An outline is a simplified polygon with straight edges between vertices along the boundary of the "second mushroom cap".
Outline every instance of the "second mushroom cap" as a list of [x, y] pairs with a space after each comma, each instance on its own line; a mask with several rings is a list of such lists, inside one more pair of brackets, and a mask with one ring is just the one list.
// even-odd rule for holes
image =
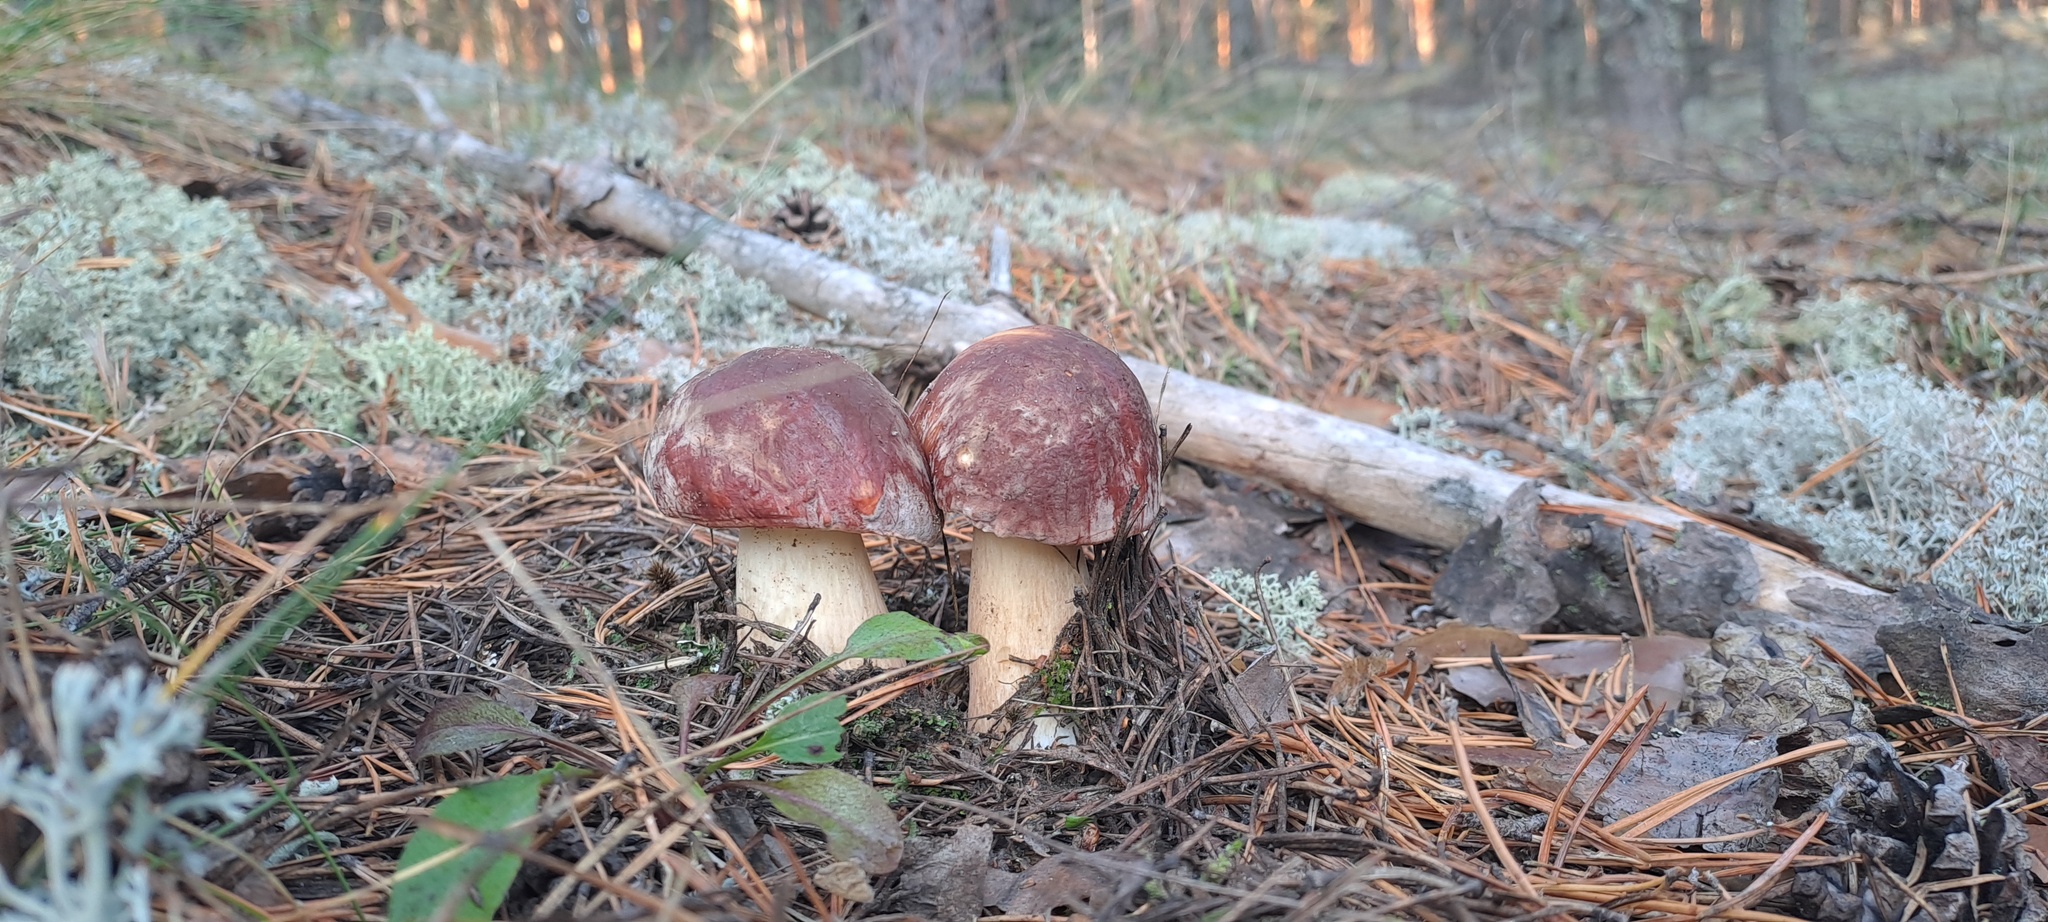
[[1077, 333], [1057, 326], [1039, 325], [1005, 331], [972, 344], [944, 368], [910, 414], [930, 465], [939, 506], [982, 532], [1064, 546], [1098, 544], [1147, 525], [1157, 510], [1161, 451], [1150, 405], [1136, 377], [1114, 352]]

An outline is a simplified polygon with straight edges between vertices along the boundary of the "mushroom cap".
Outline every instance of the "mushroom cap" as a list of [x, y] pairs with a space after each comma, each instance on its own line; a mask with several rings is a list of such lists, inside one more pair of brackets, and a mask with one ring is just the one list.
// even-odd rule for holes
[[747, 352], [689, 379], [663, 409], [643, 462], [658, 508], [666, 514], [714, 528], [789, 528], [872, 533], [930, 543], [939, 537], [940, 520], [929, 486], [928, 468], [905, 413], [888, 391], [866, 370], [837, 354], [812, 348], [770, 347]]
[[910, 414], [931, 468], [939, 504], [983, 532], [1059, 545], [1097, 544], [1116, 538], [1121, 530], [1147, 527], [1158, 509], [1161, 450], [1152, 410], [1137, 378], [1116, 353], [1075, 332], [1041, 324], [991, 335], [966, 348], [937, 376]]

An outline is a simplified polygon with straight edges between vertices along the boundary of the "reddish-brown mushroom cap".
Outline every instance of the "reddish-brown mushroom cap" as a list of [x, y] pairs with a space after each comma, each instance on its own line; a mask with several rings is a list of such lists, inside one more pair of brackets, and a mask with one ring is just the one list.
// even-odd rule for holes
[[714, 528], [787, 528], [872, 533], [930, 543], [938, 540], [939, 522], [924, 459], [902, 408], [870, 373], [841, 356], [817, 348], [771, 347], [751, 351], [689, 379], [664, 409], [643, 464], [659, 508], [666, 514]]
[[931, 469], [940, 506], [985, 533], [1064, 546], [1097, 544], [1113, 539], [1122, 531], [1146, 528], [1157, 511], [1161, 450], [1150, 405], [1135, 375], [1114, 352], [1069, 329], [1042, 325], [1014, 329], [982, 339], [961, 352], [934, 380], [911, 413]]

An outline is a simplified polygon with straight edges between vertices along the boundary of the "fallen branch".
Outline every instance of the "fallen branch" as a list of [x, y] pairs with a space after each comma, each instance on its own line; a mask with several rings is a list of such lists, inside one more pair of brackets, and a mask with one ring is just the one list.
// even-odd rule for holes
[[[366, 144], [403, 151], [426, 164], [457, 163], [552, 206], [557, 217], [615, 233], [663, 254], [707, 252], [744, 276], [756, 278], [797, 308], [818, 315], [839, 315], [868, 335], [950, 354], [985, 336], [1030, 322], [1003, 302], [970, 304], [899, 285], [774, 236], [740, 228], [620, 173], [608, 161], [527, 162], [455, 129], [428, 131], [364, 114], [286, 88], [273, 95], [273, 105], [297, 120], [347, 132]], [[1373, 527], [1439, 547], [1454, 547], [1498, 515], [1525, 478], [1415, 444], [1383, 430], [1265, 397], [1127, 356], [1125, 360], [1154, 398], [1158, 419], [1172, 437], [1193, 427], [1178, 456], [1206, 465], [1261, 480], [1318, 500]], [[1761, 580], [1753, 605], [1811, 623], [1829, 619], [1792, 598], [1883, 597], [1881, 592], [1782, 553], [1738, 531], [1749, 543]], [[1543, 504], [1599, 513], [1670, 530], [1716, 526], [1655, 505], [1617, 501], [1541, 484]], [[1860, 661], [1876, 652], [1873, 623], [1848, 653]]]

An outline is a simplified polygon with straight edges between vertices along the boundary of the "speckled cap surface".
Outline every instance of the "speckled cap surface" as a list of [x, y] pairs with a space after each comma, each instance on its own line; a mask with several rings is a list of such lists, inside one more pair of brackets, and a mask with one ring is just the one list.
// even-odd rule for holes
[[1135, 375], [1114, 352], [1077, 333], [1059, 327], [1042, 325], [1013, 329], [982, 339], [961, 352], [934, 380], [910, 414], [931, 468], [940, 506], [984, 532], [1056, 545], [1094, 545], [1117, 537], [1120, 528], [1145, 529], [1157, 512], [1161, 461], [1159, 438], [1150, 406]]

